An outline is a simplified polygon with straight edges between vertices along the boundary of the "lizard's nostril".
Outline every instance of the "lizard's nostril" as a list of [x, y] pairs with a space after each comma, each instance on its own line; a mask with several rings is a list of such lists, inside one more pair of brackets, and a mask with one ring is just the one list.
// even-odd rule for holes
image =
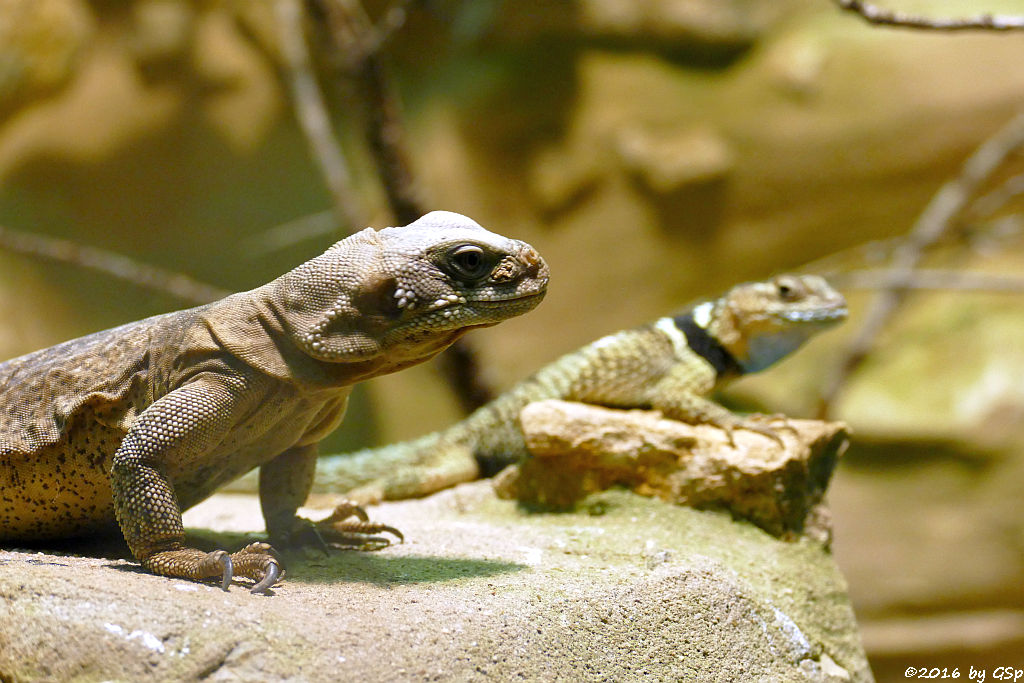
[[543, 262], [539, 254], [531, 247], [527, 246], [521, 253], [521, 257], [524, 263], [529, 267], [532, 272], [536, 272], [540, 267]]

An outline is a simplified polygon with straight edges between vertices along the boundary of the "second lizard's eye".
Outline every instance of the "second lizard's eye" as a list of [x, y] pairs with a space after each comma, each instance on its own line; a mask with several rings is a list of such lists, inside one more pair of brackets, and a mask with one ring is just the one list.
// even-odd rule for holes
[[457, 276], [469, 280], [481, 279], [489, 273], [490, 265], [483, 250], [479, 247], [474, 245], [462, 245], [450, 250], [448, 257], [449, 263]]
[[776, 284], [778, 295], [784, 301], [791, 301], [797, 298], [800, 292], [800, 286], [798, 282], [789, 277], [778, 280]]

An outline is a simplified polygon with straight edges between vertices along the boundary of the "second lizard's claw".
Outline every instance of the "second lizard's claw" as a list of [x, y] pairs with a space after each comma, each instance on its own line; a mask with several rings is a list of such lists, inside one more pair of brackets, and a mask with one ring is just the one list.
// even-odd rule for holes
[[[757, 417], [747, 417], [731, 419], [727, 421], [720, 421], [710, 423], [722, 430], [726, 436], [728, 445], [732, 448], [737, 448], [735, 437], [736, 430], [741, 429], [759, 434], [771, 439], [778, 444], [781, 448], [785, 448], [786, 444], [773, 426], [761, 424]], [[782, 424], [779, 428], [786, 428], [796, 432], [789, 424]]]
[[781, 448], [785, 448], [786, 444], [779, 433], [782, 429], [788, 432], [798, 439], [800, 435], [798, 430], [791, 424], [789, 418], [784, 415], [778, 414], [772, 415], [755, 415], [747, 418], [743, 423], [743, 427], [748, 430], [764, 435], [774, 440]]
[[760, 434], [773, 440], [779, 447], [784, 448], [786, 444], [779, 434], [772, 428], [749, 424], [744, 426], [746, 430]]

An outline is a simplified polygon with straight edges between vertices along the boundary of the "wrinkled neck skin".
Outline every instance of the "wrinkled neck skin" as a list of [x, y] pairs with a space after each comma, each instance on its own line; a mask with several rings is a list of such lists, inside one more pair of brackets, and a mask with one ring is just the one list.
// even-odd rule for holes
[[318, 360], [305, 353], [288, 332], [275, 298], [273, 289], [268, 285], [252, 291], [234, 295], [212, 305], [206, 317], [207, 325], [221, 346], [234, 356], [263, 373], [287, 382], [322, 388], [347, 386], [376, 376], [400, 370], [427, 360], [442, 351], [467, 332], [468, 328], [453, 330], [432, 336], [430, 340], [402, 352], [381, 353], [367, 359], [333, 362]]

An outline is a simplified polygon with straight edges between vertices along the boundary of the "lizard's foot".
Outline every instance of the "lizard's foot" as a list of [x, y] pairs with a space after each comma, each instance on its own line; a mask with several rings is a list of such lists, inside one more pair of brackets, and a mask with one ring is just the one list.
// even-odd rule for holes
[[178, 548], [154, 553], [141, 562], [144, 568], [161, 575], [196, 580], [220, 578], [222, 590], [227, 590], [234, 576], [249, 578], [256, 582], [250, 592], [257, 593], [264, 592], [281, 578], [284, 574], [280, 558], [270, 545], [265, 543], [253, 543], [233, 554], [221, 550], [206, 552], [189, 548]]
[[344, 501], [325, 519], [316, 522], [300, 517], [295, 517], [287, 524], [287, 530], [271, 534], [271, 539], [276, 545], [293, 548], [313, 547], [327, 554], [331, 548], [365, 550], [379, 550], [392, 544], [387, 537], [376, 535], [384, 532], [392, 534], [401, 541], [405, 540], [400, 530], [385, 524], [370, 522], [367, 514], [361, 506], [351, 501]]
[[377, 535], [386, 532], [396, 537], [400, 542], [404, 542], [404, 536], [398, 529], [385, 524], [370, 522], [367, 514], [362, 507], [351, 501], [345, 501], [338, 505], [328, 517], [316, 523], [316, 529], [322, 537], [334, 547], [363, 550], [377, 550], [391, 545], [390, 539]]

